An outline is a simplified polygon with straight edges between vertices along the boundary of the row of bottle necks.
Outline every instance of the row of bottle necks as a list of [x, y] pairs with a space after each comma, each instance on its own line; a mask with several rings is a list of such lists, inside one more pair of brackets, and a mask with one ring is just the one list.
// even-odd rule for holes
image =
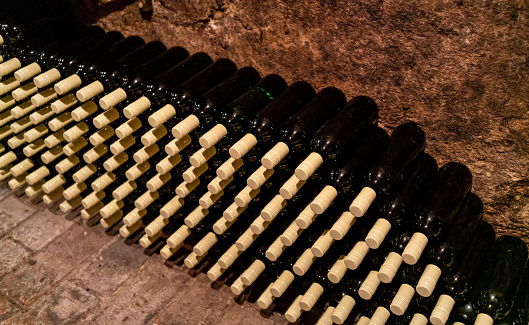
[[[122, 88], [105, 93], [105, 86], [97, 80], [83, 87], [81, 78], [76, 74], [63, 79], [59, 71], [52, 69], [43, 73], [36, 62], [24, 67], [16, 57], [0, 64], [0, 69], [7, 78], [2, 84], [2, 128], [3, 154], [0, 158], [2, 179], [10, 179], [8, 185], [14, 189], [27, 185], [25, 192], [29, 197], [43, 193], [43, 200], [48, 204], [62, 201], [59, 206], [65, 213], [79, 208], [84, 219], [96, 218], [106, 228], [120, 225], [120, 234], [125, 237], [143, 234], [139, 241], [143, 247], [164, 244], [160, 251], [163, 257], [170, 258], [186, 244], [193, 251], [184, 259], [187, 267], [195, 267], [207, 256], [218, 260], [206, 271], [211, 280], [220, 280], [236, 264], [250, 266], [231, 283], [232, 292], [241, 294], [261, 276], [276, 274], [277, 279], [264, 290], [257, 303], [266, 310], [300, 275], [306, 292], [296, 297], [285, 313], [288, 321], [296, 321], [303, 310], [310, 311], [320, 300], [335, 301], [336, 306], [327, 308], [320, 322], [344, 323], [358, 300], [383, 299], [375, 293], [381, 283], [392, 283], [403, 260], [414, 266], [428, 239], [424, 234], [414, 234], [403, 242], [414, 239], [401, 253], [393, 252], [364, 268], [359, 268], [371, 249], [379, 249], [392, 227], [388, 220], [381, 218], [373, 222], [360, 218], [377, 197], [374, 189], [364, 188], [346, 211], [331, 225], [328, 220], [339, 211], [338, 190], [331, 186], [324, 186], [312, 177], [323, 163], [323, 155], [312, 152], [296, 167], [294, 175], [276, 168], [292, 149], [282, 141], [267, 150], [252, 151], [260, 139], [250, 132], [233, 144], [227, 141], [230, 125], [218, 124], [208, 130], [200, 127], [201, 119], [193, 114], [186, 117], [178, 116], [178, 105], [165, 105], [156, 111], [147, 97], [131, 100]], [[376, 309], [370, 320], [373, 324], [385, 323], [391, 313], [402, 317], [416, 292], [425, 298], [431, 297], [443, 270], [430, 263], [417, 283], [399, 285], [390, 305]], [[446, 295], [437, 295], [439, 301], [429, 317], [433, 324], [445, 324], [456, 299]], [[331, 299], [327, 292], [332, 284], [344, 281], [354, 284], [354, 276], [346, 276], [346, 272], [359, 270], [362, 282], [347, 295], [344, 291]], [[327, 279], [318, 280], [319, 270], [327, 270]], [[491, 317], [481, 314], [476, 322], [491, 321]], [[414, 322], [428, 322], [426, 317], [416, 316]], [[245, 159], [249, 153], [261, 159]], [[172, 125], [172, 139], [167, 125]], [[364, 234], [365, 240], [357, 241]]]

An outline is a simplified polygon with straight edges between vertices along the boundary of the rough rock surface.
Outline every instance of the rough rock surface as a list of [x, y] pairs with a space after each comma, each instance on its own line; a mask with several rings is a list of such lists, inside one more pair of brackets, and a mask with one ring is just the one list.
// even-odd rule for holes
[[[242, 0], [153, 0], [150, 14], [151, 2], [84, 0], [75, 4], [83, 4], [83, 17], [109, 30], [118, 30], [127, 35], [140, 35], [149, 41], [159, 39], [169, 46], [180, 45], [192, 52], [203, 51], [215, 58], [228, 57], [240, 66], [251, 65], [263, 74], [278, 73], [288, 81], [307, 80], [317, 89], [329, 86], [339, 87], [349, 98], [361, 94], [373, 97], [380, 106], [380, 124], [389, 131], [405, 121], [415, 121], [426, 131], [428, 138], [427, 151], [441, 163], [456, 161], [466, 164], [474, 173], [474, 190], [485, 201], [485, 219], [494, 225], [499, 234], [515, 234], [529, 243], [529, 59], [529, 2], [522, 0], [470, 1], [466, 0], [438, 1], [361, 0], [357, 1], [313, 0], [256, 1]], [[142, 6], [144, 15], [139, 14]]]

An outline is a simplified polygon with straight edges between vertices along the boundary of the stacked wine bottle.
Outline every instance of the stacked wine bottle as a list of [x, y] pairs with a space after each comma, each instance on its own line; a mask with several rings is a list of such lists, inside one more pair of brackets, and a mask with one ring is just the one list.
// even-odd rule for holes
[[[262, 77], [253, 67], [238, 68], [230, 59], [212, 60], [206, 53], [191, 54], [181, 47], [168, 48], [156, 41], [147, 43], [135, 36], [125, 38], [118, 32], [105, 33], [99, 27], [71, 27], [65, 20], [45, 21], [23, 32], [10, 24], [0, 25], [0, 76], [0, 177], [12, 190], [24, 189], [24, 193], [73, 215], [80, 214], [91, 226], [100, 223], [111, 235], [116, 233], [169, 260], [182, 261], [189, 268], [205, 272], [217, 288], [226, 283], [239, 300], [257, 302], [265, 316], [275, 312], [283, 314], [289, 322], [328, 324], [483, 324], [527, 324], [529, 320], [529, 276], [526, 245], [517, 237], [503, 236], [496, 239], [491, 225], [482, 220], [483, 203], [472, 191], [472, 175], [466, 166], [452, 161], [439, 168], [434, 158], [425, 152], [426, 136], [416, 123], [404, 123], [389, 135], [378, 124], [378, 104], [364, 95], [347, 101], [342, 91], [331, 87], [316, 92], [310, 84], [302, 81], [289, 85], [276, 73]], [[52, 33], [67, 28], [67, 33]]]

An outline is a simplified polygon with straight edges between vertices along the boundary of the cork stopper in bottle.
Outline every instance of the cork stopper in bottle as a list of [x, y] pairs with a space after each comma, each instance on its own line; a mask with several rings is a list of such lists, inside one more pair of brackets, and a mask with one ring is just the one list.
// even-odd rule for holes
[[328, 306], [324, 312], [320, 317], [317, 322], [316, 325], [333, 325], [334, 323], [332, 319], [332, 315], [335, 311], [335, 307], [329, 306]]
[[88, 144], [87, 140], [83, 137], [80, 138], [64, 146], [63, 147], [64, 154], [69, 157], [73, 155], [83, 148]]
[[34, 77], [33, 82], [38, 88], [43, 88], [48, 86], [57, 81], [61, 78], [61, 75], [58, 69], [54, 68], [51, 69]]
[[34, 142], [29, 144], [25, 147], [23, 148], [23, 152], [27, 157], [31, 157], [35, 155], [47, 147], [45, 146], [44, 141], [45, 140], [39, 139]]
[[368, 246], [372, 249], [376, 249], [379, 248], [391, 228], [391, 223], [387, 220], [383, 218], [379, 218], [375, 223], [367, 235], [365, 241]]
[[54, 115], [54, 114], [49, 104], [36, 112], [32, 113], [29, 117], [30, 121], [35, 125], [42, 123], [46, 120]]
[[0, 168], [3, 168], [16, 161], [17, 159], [17, 157], [15, 153], [11, 151], [9, 151], [0, 157]]
[[169, 218], [181, 208], [184, 204], [184, 200], [183, 200], [179, 197], [173, 197], [170, 201], [165, 204], [160, 210], [160, 214], [165, 218]]
[[179, 247], [183, 244], [184, 240], [191, 234], [191, 231], [187, 226], [183, 225], [175, 231], [167, 240], [167, 244], [170, 248], [174, 248]]
[[390, 309], [395, 315], [400, 316], [404, 315], [415, 293], [415, 291], [413, 287], [409, 285], [404, 283], [400, 287], [393, 299], [390, 305]]
[[78, 102], [77, 99], [74, 94], [69, 94], [55, 101], [50, 105], [52, 110], [55, 114], [59, 114], [74, 106]]
[[93, 175], [97, 172], [97, 168], [96, 166], [92, 164], [88, 164], [80, 169], [72, 175], [72, 179], [73, 179], [75, 183], [79, 183], [83, 182]]
[[142, 126], [142, 123], [139, 118], [134, 118], [124, 123], [117, 128], [116, 127], [115, 133], [118, 138], [123, 139], [131, 135]]
[[130, 147], [136, 143], [134, 136], [130, 135], [126, 137], [116, 141], [110, 146], [110, 151], [115, 155], [117, 155], [123, 152]]
[[315, 212], [315, 213], [320, 214], [324, 213], [337, 196], [338, 192], [337, 191], [334, 187], [330, 186], [325, 186], [322, 190], [310, 204], [311, 209]]
[[210, 192], [206, 192], [199, 200], [199, 204], [202, 208], [207, 209], [208, 209], [215, 204], [215, 202], [225, 194], [222, 190], [220, 193], [214, 194]]
[[429, 318], [430, 322], [434, 325], [445, 325], [447, 322], [450, 314], [455, 303], [455, 300], [451, 297], [443, 293], [439, 298]]
[[150, 115], [148, 119], [148, 123], [154, 128], [156, 128], [162, 125], [174, 116], [176, 115], [176, 110], [173, 105], [167, 104], [154, 113]]
[[[36, 108], [30, 101], [26, 101], [26, 102], [20, 104], [11, 109], [11, 117], [15, 119], [19, 119], [32, 111]], [[2, 123], [6, 123], [10, 120], [2, 119], [4, 118], [0, 119]], [[6, 112], [1, 116], [5, 116], [9, 114], [10, 113]], [[20, 89], [22, 88], [17, 88]]]
[[58, 82], [54, 85], [54, 89], [59, 95], [63, 95], [78, 87], [82, 84], [82, 80], [81, 79], [78, 75], [74, 74]]
[[192, 252], [185, 258], [184, 263], [188, 268], [192, 268], [196, 266], [205, 256], [199, 256], [194, 252]]
[[413, 315], [413, 317], [411, 321], [410, 320], [410, 325], [426, 325], [428, 324], [428, 320], [424, 315], [417, 313]]
[[192, 131], [199, 126], [200, 121], [199, 120], [195, 115], [191, 114], [183, 120], [173, 127], [172, 132], [173, 136], [178, 139], [180, 139], [184, 137], [190, 133]]
[[86, 123], [82, 122], [80, 122], [69, 129], [63, 133], [63, 138], [68, 142], [72, 142], [78, 139], [83, 136], [83, 135], [89, 131], [89, 127]]
[[361, 316], [357, 323], [355, 324], [358, 325], [368, 325], [370, 320], [369, 318], [365, 316]]
[[180, 184], [176, 189], [175, 192], [178, 197], [183, 198], [184, 198], [194, 190], [200, 183], [200, 179], [197, 179], [190, 183], [189, 183], [185, 181]]
[[380, 281], [377, 275], [377, 271], [371, 270], [373, 271], [370, 271], [361, 285], [358, 291], [359, 296], [363, 299], [365, 300], [369, 300], [372, 298], [376, 291], [380, 283]]
[[11, 96], [17, 101], [21, 101], [34, 94], [37, 93], [38, 89], [33, 83], [28, 83], [12, 91]]
[[192, 166], [188, 168], [185, 172], [182, 173], [182, 176], [187, 183], [192, 183], [200, 177], [209, 167], [207, 163], [206, 163], [201, 166], [197, 168]]
[[122, 152], [107, 159], [103, 164], [104, 169], [108, 172], [112, 171], [116, 169], [127, 161], [129, 157], [126, 152]]
[[45, 166], [41, 166], [41, 167], [37, 169], [32, 172], [27, 176], [26, 175], [26, 180], [29, 185], [33, 185], [36, 184], [50, 174], [50, 170]]
[[14, 190], [26, 184], [26, 176], [29, 174], [26, 172], [21, 175], [10, 180], [9, 179], [8, 185], [10, 188], [10, 189]]
[[61, 129], [45, 138], [45, 140], [44, 141], [46, 146], [51, 149], [52, 148], [58, 145], [64, 140], [63, 137], [64, 129]]
[[209, 192], [213, 194], [217, 194], [221, 192], [225, 187], [233, 181], [233, 176], [230, 176], [228, 179], [224, 180], [218, 177], [216, 177], [209, 183], [207, 187]]
[[159, 197], [159, 193], [155, 191], [156, 192], [146, 192], [139, 197], [138, 197], [134, 203], [135, 207], [141, 210], [146, 209], [153, 202]]
[[331, 268], [327, 275], [328, 279], [333, 283], [338, 283], [342, 280], [346, 273], [348, 269], [346, 265], [345, 264], [344, 260], [346, 256], [345, 255], [341, 255]]
[[199, 138], [199, 142], [202, 147], [206, 149], [208, 149], [214, 146], [221, 139], [227, 135], [227, 131], [226, 127], [221, 124], [218, 124], [208, 131], [202, 136]]
[[270, 307], [273, 302], [275, 298], [272, 294], [270, 290], [270, 289], [272, 285], [271, 283], [264, 291], [257, 300], [257, 302], [258, 306], [262, 309], [266, 309]]
[[111, 108], [125, 100], [126, 100], [127, 96], [126, 92], [121, 88], [119, 88], [102, 97], [99, 101], [99, 105], [102, 109], [107, 110]]
[[42, 179], [41, 181], [36, 184], [32, 186], [28, 186], [24, 191], [26, 195], [30, 198], [33, 197], [42, 191], [42, 186], [44, 182]]
[[162, 231], [162, 230], [169, 222], [169, 220], [162, 217], [163, 216], [157, 216], [152, 222], [147, 225], [145, 229], [145, 233], [150, 237], [151, 237]]
[[107, 172], [101, 176], [93, 182], [92, 182], [91, 186], [94, 191], [101, 191], [109, 185], [114, 182], [116, 178], [114, 174], [111, 172]]
[[355, 217], [363, 217], [376, 197], [376, 192], [372, 189], [368, 187], [364, 187], [350, 205], [349, 210]]
[[104, 219], [101, 219], [100, 222], [101, 226], [106, 229], [110, 228], [112, 226], [122, 219], [123, 215], [123, 211], [121, 210], [109, 217]]
[[146, 185], [149, 191], [153, 192], [158, 190], [172, 178], [172, 177], [170, 173], [165, 173], [167, 174], [158, 174], [156, 175], [147, 182]]
[[262, 233], [268, 226], [271, 223], [266, 221], [260, 216], [258, 216], [251, 225], [250, 228], [253, 233], [258, 235]]
[[242, 253], [236, 246], [237, 245], [232, 245], [218, 260], [218, 262], [217, 262], [222, 269], [227, 269], [232, 266], [235, 261]]
[[240, 159], [250, 151], [257, 143], [257, 139], [253, 134], [249, 133], [245, 135], [231, 147], [230, 146], [229, 152], [230, 156], [235, 159]]
[[442, 272], [438, 266], [432, 264], [428, 264], [420, 278], [416, 287], [416, 290], [418, 294], [424, 297], [430, 297], [433, 292]]
[[312, 265], [316, 258], [312, 253], [310, 249], [306, 249], [303, 254], [299, 257], [293, 266], [293, 270], [295, 274], [299, 276], [303, 276], [309, 269]]
[[159, 162], [157, 163], [156, 168], [157, 172], [163, 175], [169, 173], [173, 168], [179, 164], [182, 160], [181, 156], [177, 154], [177, 155], [172, 156], [168, 156], [163, 159]]
[[129, 119], [133, 119], [146, 110], [151, 107], [151, 103], [149, 99], [147, 97], [143, 96], [142, 97], [133, 102], [127, 106], [123, 109], [123, 114]]
[[26, 172], [30, 169], [34, 167], [34, 164], [32, 160], [28, 158], [26, 158], [11, 168], [11, 172], [14, 177], [17, 177]]
[[344, 261], [346, 265], [349, 269], [354, 270], [358, 268], [369, 251], [369, 247], [367, 245], [364, 241], [358, 241], [353, 248], [346, 257]]
[[59, 174], [58, 174], [47, 181], [42, 185], [42, 189], [44, 193], [48, 194], [66, 183], [66, 179], [63, 175]]
[[215, 234], [211, 232], [210, 232], [205, 236], [193, 247], [193, 251], [199, 256], [202, 256], [206, 254], [209, 250], [217, 241], [218, 240]]
[[[70, 112], [66, 112], [48, 122], [48, 126], [53, 132], [57, 132], [58, 131], [62, 128], [73, 122], [73, 119]], [[63, 138], [61, 138], [62, 142]]]
[[321, 296], [322, 295], [324, 290], [323, 288], [320, 284], [316, 283], [312, 283], [312, 285], [307, 290], [303, 296], [299, 303], [300, 307], [305, 311], [310, 311], [317, 301]]
[[317, 257], [323, 257], [324, 254], [328, 251], [332, 244], [333, 244], [334, 240], [330, 235], [329, 230], [325, 230], [323, 234], [318, 238], [311, 248], [312, 253]]
[[205, 209], [200, 206], [199, 206], [193, 210], [184, 220], [184, 222], [189, 228], [193, 228], [197, 226], [209, 213], [209, 209]]
[[103, 143], [91, 149], [84, 153], [83, 158], [83, 159], [87, 164], [91, 164], [93, 163], [103, 156], [108, 152], [108, 146], [107, 146]]
[[58, 145], [45, 152], [41, 155], [41, 159], [43, 163], [48, 164], [52, 163], [54, 161], [63, 155], [63, 147], [59, 145]]
[[303, 232], [303, 229], [299, 228], [299, 227], [294, 220], [289, 226], [283, 233], [280, 237], [283, 244], [287, 246], [292, 246], [294, 242], [298, 239], [299, 235]]
[[295, 220], [296, 223], [299, 228], [303, 229], [307, 229], [312, 223], [316, 218], [318, 215], [311, 208], [309, 203], [304, 209], [298, 216]]
[[266, 268], [265, 264], [261, 261], [259, 260], [255, 260], [240, 276], [241, 280], [244, 284], [248, 286], [254, 283], [261, 274], [265, 269]]
[[344, 295], [336, 307], [332, 315], [332, 321], [337, 324], [343, 324], [346, 320], [350, 314], [352, 310], [356, 304], [356, 302], [352, 297], [348, 295]]
[[494, 322], [493, 318], [490, 316], [484, 313], [481, 313], [477, 315], [474, 325], [492, 325]]
[[11, 78], [10, 78], [1, 82], [0, 83], [0, 96], [2, 96], [14, 90], [18, 87], [20, 86], [20, 82], [16, 80], [17, 79], [13, 77]]
[[29, 143], [33, 142], [47, 134], [49, 130], [45, 125], [41, 124], [39, 125], [38, 125], [34, 128], [26, 132], [24, 135], [25, 140]]
[[287, 204], [287, 200], [286, 200], [280, 195], [276, 195], [263, 209], [261, 212], [261, 216], [265, 220], [269, 222], [273, 221], [275, 218], [279, 213]]
[[17, 80], [22, 83], [36, 76], [42, 72], [41, 68], [39, 64], [35, 62], [32, 63], [21, 68], [14, 72], [14, 75]]
[[319, 167], [323, 162], [323, 157], [319, 154], [313, 151], [295, 170], [295, 175], [301, 180], [308, 180], [312, 175]]
[[48, 205], [52, 204], [59, 201], [61, 198], [62, 200], [63, 188], [61, 187], [48, 194], [43, 195], [43, 202]]
[[387, 321], [389, 319], [390, 313], [386, 308], [382, 307], [377, 307], [368, 324], [371, 325], [384, 325]]
[[261, 162], [264, 167], [268, 169], [273, 169], [282, 159], [286, 157], [286, 156], [289, 152], [289, 148], [288, 147], [285, 143], [281, 142], [279, 142], [261, 158]]
[[278, 278], [272, 284], [271, 283], [270, 290], [273, 296], [278, 298], [282, 296], [286, 291], [290, 285], [291, 285], [295, 278], [294, 274], [287, 270], [284, 270]]
[[238, 159], [230, 158], [225, 162], [217, 169], [216, 174], [221, 179], [225, 180], [232, 176], [243, 164], [243, 163], [242, 159]]
[[189, 145], [192, 141], [191, 136], [187, 135], [182, 138], [178, 139], [175, 139], [168, 143], [165, 147], [165, 151], [168, 155], [173, 156], [177, 155], [179, 153]]
[[71, 115], [74, 120], [78, 122], [84, 120], [97, 111], [98, 109], [97, 105], [94, 102], [90, 101], [83, 104], [72, 111], [71, 110]]
[[160, 127], [154, 128], [142, 135], [141, 140], [142, 144], [147, 147], [151, 146], [161, 139], [167, 134], [167, 130], [165, 126], [161, 125]]
[[172, 248], [167, 245], [166, 245], [160, 250], [160, 254], [164, 259], [168, 259], [176, 253], [182, 246], [174, 248]]
[[89, 208], [93, 206], [98, 202], [100, 202], [104, 197], [105, 199], [106, 195], [104, 192], [95, 192], [96, 191], [93, 192], [82, 199], [82, 202], [81, 202], [84, 208]]
[[160, 238], [163, 232], [161, 231], [159, 232], [153, 236], [148, 236], [146, 233], [139, 241], [140, 245], [144, 248], [148, 248], [149, 247], [159, 238]]
[[211, 147], [207, 149], [206, 148], [202, 148], [193, 154], [189, 159], [190, 163], [193, 167], [197, 168], [203, 165], [204, 164], [212, 157], [216, 154], [216, 150], [215, 147]]
[[251, 228], [248, 228], [237, 240], [235, 244], [236, 247], [241, 251], [245, 251], [248, 249], [258, 236], [252, 232]]
[[0, 76], [5, 76], [14, 72], [22, 67], [22, 64], [18, 58], [13, 58], [0, 64]]
[[145, 147], [137, 151], [133, 156], [134, 161], [139, 164], [146, 162], [146, 161], [159, 151], [159, 147], [156, 143], [148, 147]]
[[240, 277], [236, 279], [230, 287], [230, 291], [231, 290], [233, 294], [238, 295], [242, 294], [247, 287], [242, 281]]
[[410, 265], [415, 265], [418, 261], [420, 257], [428, 242], [428, 239], [423, 233], [415, 232], [412, 237], [406, 246], [403, 252], [402, 257], [404, 262]]
[[306, 182], [307, 181], [300, 180], [294, 175], [288, 179], [282, 186], [279, 191], [281, 196], [286, 199], [288, 200], [292, 198]]
[[56, 165], [56, 171], [61, 174], [63, 174], [75, 166], [80, 162], [79, 158], [74, 155], [72, 156], [64, 159]]
[[212, 228], [215, 234], [220, 235], [224, 233], [234, 222], [228, 222], [224, 217], [220, 217], [213, 225]]
[[394, 278], [402, 262], [402, 258], [399, 253], [394, 252], [390, 252], [381, 266], [378, 275], [379, 279], [384, 283], [391, 283]]
[[130, 168], [125, 172], [126, 178], [129, 180], [135, 180], [145, 173], [146, 171], [150, 169], [150, 164], [148, 161], [140, 164], [136, 164]]
[[135, 208], [129, 212], [123, 219], [123, 222], [125, 226], [130, 227], [134, 226], [134, 225], [139, 223], [144, 216], [146, 215], [147, 211], [145, 210], [140, 210], [136, 208]]
[[80, 89], [76, 92], [76, 96], [80, 102], [85, 102], [100, 94], [104, 91], [104, 87], [102, 83], [99, 81], [95, 81]]
[[93, 124], [96, 128], [100, 129], [108, 125], [116, 120], [120, 117], [119, 114], [118, 110], [114, 108], [112, 108], [100, 114], [93, 118]]
[[234, 202], [238, 205], [236, 206], [242, 207], [247, 206], [255, 197], [260, 191], [260, 189], [253, 190], [248, 186], [247, 186], [242, 190], [240, 191], [234, 199]]
[[112, 196], [117, 200], [123, 200], [131, 193], [135, 190], [137, 189], [137, 183], [133, 181], [127, 181], [115, 188], [113, 192], [112, 191]]
[[268, 248], [265, 253], [266, 256], [268, 260], [272, 261], [276, 261], [281, 255], [285, 250], [287, 246], [283, 244], [280, 237], [278, 237]]
[[225, 269], [222, 269], [218, 263], [216, 263], [208, 270], [207, 274], [208, 278], [212, 281], [216, 281], [225, 271]]
[[30, 121], [29, 116], [26, 116], [10, 124], [10, 127], [14, 134], [15, 132], [15, 134], [19, 133], [33, 125], [34, 124]]
[[107, 218], [123, 208], [124, 206], [124, 202], [120, 200], [113, 199], [112, 201], [107, 204], [102, 208], [101, 207], [100, 213], [103, 218]]
[[89, 219], [97, 214], [99, 211], [104, 205], [101, 201], [91, 207], [81, 210], [81, 216], [85, 219]]
[[15, 101], [13, 97], [9, 95], [6, 95], [0, 98], [0, 112], [2, 112], [7, 109], [15, 105]]
[[234, 202], [230, 206], [223, 211], [223, 217], [229, 222], [234, 222], [238, 217], [247, 207], [241, 207], [237, 206]]
[[298, 295], [298, 296], [293, 302], [290, 306], [285, 313], [285, 317], [289, 322], [293, 323], [297, 321], [301, 315], [303, 311], [303, 310], [300, 305], [300, 302], [303, 297], [302, 295]]
[[247, 180], [247, 184], [250, 188], [254, 189], [258, 189], [259, 188], [274, 174], [274, 170], [272, 169], [267, 169], [263, 166], [260, 166]]

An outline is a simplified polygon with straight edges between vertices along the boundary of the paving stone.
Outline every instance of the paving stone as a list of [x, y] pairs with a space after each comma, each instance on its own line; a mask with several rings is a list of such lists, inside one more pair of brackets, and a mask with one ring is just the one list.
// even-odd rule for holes
[[44, 210], [34, 214], [28, 218], [11, 232], [11, 237], [20, 242], [25, 246], [35, 251], [37, 251], [44, 247], [59, 235], [62, 233], [72, 225], [72, 221], [68, 221], [62, 215], [56, 214], [48, 210]]
[[148, 258], [146, 255], [142, 254], [142, 248], [138, 245], [129, 246], [124, 244], [122, 240], [116, 240], [105, 248], [102, 252], [79, 270], [73, 277], [82, 280], [90, 291], [97, 292], [100, 297], [106, 296], [111, 294], [124, 282], [129, 278], [138, 272], [138, 270], [141, 266]]
[[177, 272], [164, 266], [161, 256], [156, 255], [149, 258], [148, 262], [143, 265], [135, 276], [131, 278], [120, 287], [113, 295], [103, 299], [100, 308], [101, 312], [94, 312], [94, 316], [83, 322], [83, 324], [126, 324], [131, 325], [136, 324], [157, 323], [154, 321], [149, 321], [160, 309], [168, 303], [175, 294], [183, 294], [182, 288], [185, 282], [191, 279], [185, 272]]
[[86, 316], [99, 302], [99, 298], [93, 293], [86, 289], [82, 283], [74, 281], [65, 281], [32, 307], [29, 311], [19, 316], [10, 319], [6, 324], [56, 324], [74, 324]]
[[45, 248], [26, 264], [19, 268], [14, 273], [4, 277], [0, 283], [0, 292], [26, 307], [30, 306], [50, 289], [52, 285], [58, 282], [69, 273], [76, 268], [84, 261], [91, 259], [96, 254], [112, 239], [100, 232], [85, 228], [77, 225], [73, 225], [53, 242]]
[[16, 305], [11, 302], [5, 297], [1, 295], [0, 296], [0, 323], [3, 325], [5, 320], [12, 318], [18, 315], [22, 312]]
[[34, 206], [28, 205], [17, 198], [13, 195], [9, 195], [0, 202], [0, 206], [3, 208], [0, 211], [0, 236], [4, 235], [8, 231], [24, 220], [39, 209]]
[[212, 320], [211, 324], [225, 325], [242, 324], [259, 324], [267, 325], [284, 324], [288, 324], [288, 321], [283, 317], [277, 314], [272, 315], [268, 320], [260, 316], [258, 309], [252, 308], [253, 306], [247, 303], [243, 304], [245, 305], [231, 304], [229, 305], [221, 319], [216, 318]]
[[30, 254], [24, 247], [18, 244], [12, 240], [7, 238], [2, 238], [4, 239], [0, 239], [0, 252], [2, 252], [0, 255], [0, 278], [5, 274], [12, 271], [14, 268], [28, 258]]
[[1, 200], [6, 197], [10, 195], [13, 191], [8, 187], [7, 182], [3, 182], [1, 183], [0, 184], [0, 200]]

